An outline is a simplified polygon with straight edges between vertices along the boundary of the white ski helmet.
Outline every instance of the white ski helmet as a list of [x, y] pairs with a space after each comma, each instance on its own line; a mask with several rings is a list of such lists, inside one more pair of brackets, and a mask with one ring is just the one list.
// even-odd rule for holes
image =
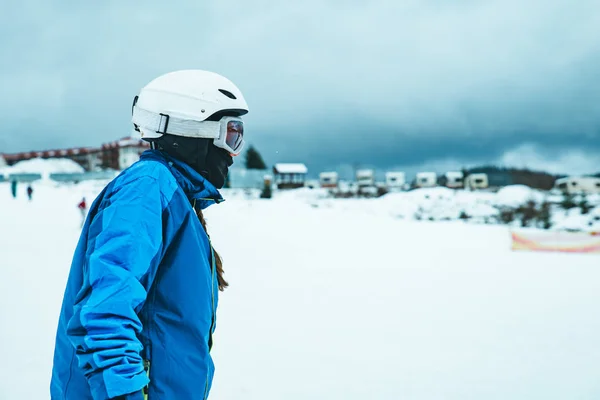
[[[215, 114], [234, 115], [238, 117], [249, 112], [248, 106], [241, 92], [236, 85], [226, 78], [216, 73], [202, 70], [181, 70], [168, 73], [156, 78], [142, 88], [139, 94], [134, 100], [132, 111], [132, 121], [136, 130], [140, 131], [144, 139], [158, 138], [165, 134], [191, 137], [214, 138], [216, 146], [219, 139], [218, 121], [205, 121]], [[225, 143], [225, 138], [221, 136], [221, 142]]]

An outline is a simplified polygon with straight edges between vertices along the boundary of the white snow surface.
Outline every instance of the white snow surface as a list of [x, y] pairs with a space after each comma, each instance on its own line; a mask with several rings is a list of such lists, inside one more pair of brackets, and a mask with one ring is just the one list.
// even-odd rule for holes
[[512, 185], [501, 188], [496, 195], [496, 204], [500, 206], [516, 207], [525, 204], [529, 201], [533, 201], [537, 203], [543, 202], [545, 195], [540, 191], [536, 190], [524, 185]]
[[[595, 317], [600, 307], [600, 257], [591, 255], [511, 252], [508, 227], [447, 222], [417, 222], [396, 217], [444, 203], [452, 214], [456, 204], [488, 206], [494, 202], [493, 195], [430, 189], [393, 194], [377, 199], [333, 200], [323, 191], [299, 190], [275, 194], [273, 200], [257, 200], [259, 191], [224, 190], [227, 201], [206, 211], [210, 234], [223, 259], [230, 287], [221, 295], [213, 355], [217, 369], [210, 400], [391, 399], [422, 400], [533, 400], [600, 399], [600, 384], [597, 368], [600, 357], [600, 318]], [[48, 182], [38, 184], [31, 203], [20, 190], [17, 200], [10, 197], [9, 184], [0, 184], [0, 248], [2, 256], [0, 287], [0, 400], [48, 399], [55, 330], [72, 254], [80, 232], [77, 204], [83, 195], [90, 201], [102, 188], [101, 181], [67, 185]]]
[[565, 211], [555, 212], [553, 215], [553, 230], [589, 231], [592, 232], [600, 232], [600, 207], [597, 206], [587, 214], [582, 214], [580, 209], [575, 208]]
[[34, 174], [39, 174], [46, 177], [54, 173], [82, 173], [86, 170], [74, 161], [66, 158], [57, 158], [51, 159], [33, 158], [35, 159], [26, 160], [18, 162], [11, 166], [8, 166], [0, 169], [0, 173], [5, 175], [29, 173]]

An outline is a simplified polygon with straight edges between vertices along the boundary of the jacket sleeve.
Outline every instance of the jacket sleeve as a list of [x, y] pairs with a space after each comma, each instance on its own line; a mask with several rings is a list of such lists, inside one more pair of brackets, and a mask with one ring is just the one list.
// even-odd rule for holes
[[68, 335], [75, 349], [79, 365], [88, 380], [94, 400], [105, 400], [140, 391], [149, 381], [144, 370], [141, 353], [142, 345], [137, 337], [143, 328], [138, 314], [147, 296], [146, 287], [140, 282], [143, 278], [149, 288], [148, 276], [153, 276], [160, 260], [162, 237], [162, 215], [165, 204], [156, 179], [152, 177], [141, 177], [112, 190], [90, 225], [84, 277], [86, 281], [74, 309], [74, 314], [69, 322]]

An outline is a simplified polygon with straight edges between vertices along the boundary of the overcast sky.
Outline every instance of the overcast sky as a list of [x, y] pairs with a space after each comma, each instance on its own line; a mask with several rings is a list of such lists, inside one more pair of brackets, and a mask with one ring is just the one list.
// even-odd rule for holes
[[343, 164], [389, 168], [442, 170], [489, 163], [545, 168], [554, 172], [581, 173], [600, 171], [600, 4], [597, 0], [456, 0], [324, 1], [278, 2], [262, 0], [176, 1], [106, 1], [100, 2], [7, 0], [0, 15], [0, 153], [70, 146], [92, 146], [131, 134], [130, 103], [141, 87], [156, 76], [173, 70], [195, 68], [211, 70], [227, 76], [241, 88], [251, 108], [247, 121], [247, 141], [256, 145], [268, 162], [306, 162], [313, 171], [338, 167]]

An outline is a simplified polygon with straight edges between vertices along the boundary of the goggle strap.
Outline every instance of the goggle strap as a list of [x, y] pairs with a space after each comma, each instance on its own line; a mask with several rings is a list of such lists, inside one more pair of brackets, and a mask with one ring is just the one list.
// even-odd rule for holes
[[162, 134], [171, 134], [179, 136], [205, 138], [218, 138], [220, 126], [220, 121], [198, 121], [179, 118], [170, 116], [166, 114], [159, 114], [146, 110], [134, 105], [133, 110], [132, 122], [139, 127], [144, 128]]

